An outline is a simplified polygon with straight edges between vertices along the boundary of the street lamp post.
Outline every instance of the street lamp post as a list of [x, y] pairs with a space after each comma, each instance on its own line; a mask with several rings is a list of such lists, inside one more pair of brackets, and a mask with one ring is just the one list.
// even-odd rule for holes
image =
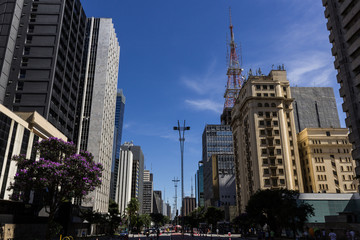
[[[184, 214], [184, 208], [183, 204], [184, 194], [184, 188], [183, 167], [183, 162], [184, 148], [185, 136], [184, 138], [185, 132], [186, 130], [190, 130], [190, 127], [185, 125], [185, 121], [184, 119], [184, 124], [181, 128], [180, 123], [178, 119], [178, 126], [174, 126], [173, 129], [174, 130], [178, 131], [179, 135], [180, 148], [181, 156], [181, 207], [181, 215], [183, 220]], [[181, 230], [184, 231], [184, 229]], [[182, 228], [184, 227], [183, 225]]]

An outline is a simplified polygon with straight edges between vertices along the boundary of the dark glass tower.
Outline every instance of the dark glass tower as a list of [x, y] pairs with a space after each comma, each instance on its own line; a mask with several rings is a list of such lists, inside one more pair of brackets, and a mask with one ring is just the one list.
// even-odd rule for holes
[[43, 0], [39, 1], [25, 0], [22, 9], [9, 76], [3, 104], [11, 110], [22, 112], [36, 111], [44, 117], [71, 140], [74, 140], [75, 119], [80, 86], [80, 79], [82, 59], [84, 44], [86, 21], [86, 16], [79, 0]]
[[124, 116], [125, 104], [126, 99], [123, 93], [122, 89], [118, 89], [116, 101], [115, 123], [114, 138], [113, 149], [112, 166], [111, 181], [110, 198], [114, 200], [115, 200], [116, 190], [116, 184], [118, 176], [119, 161], [120, 155], [120, 149], [122, 136], [123, 120]]

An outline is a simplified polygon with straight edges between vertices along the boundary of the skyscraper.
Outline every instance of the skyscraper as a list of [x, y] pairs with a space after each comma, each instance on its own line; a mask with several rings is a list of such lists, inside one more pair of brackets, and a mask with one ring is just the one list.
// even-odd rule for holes
[[[10, 27], [9, 22], [2, 28], [1, 32], [8, 31], [7, 43], [4, 60], [0, 60], [2, 73], [0, 86], [0, 101], [12, 111], [21, 112], [36, 111], [67, 136], [69, 140], [74, 140], [75, 123], [78, 99], [81, 86], [80, 82], [86, 23], [86, 16], [79, 0], [69, 1], [34, 1], [30, 0], [14, 1], [8, 0], [5, 5], [1, 1], [1, 7], [8, 7], [15, 3], [13, 16], [9, 15], [12, 19], [10, 31], [6, 30]], [[8, 70], [11, 55], [11, 71]], [[0, 52], [0, 59], [5, 54]], [[2, 92], [6, 85], [5, 95]]]
[[[144, 155], [142, 151], [140, 146], [136, 146], [131, 142], [125, 142], [121, 147], [122, 152], [124, 150], [131, 151], [132, 155], [132, 165], [131, 169], [132, 173], [131, 184], [131, 191], [130, 189], [131, 198], [135, 198], [139, 200], [140, 205], [139, 210], [139, 212], [142, 212], [143, 194], [144, 162]], [[119, 165], [121, 165], [121, 157], [119, 161]], [[123, 178], [122, 176], [118, 175], [118, 178]], [[121, 174], [121, 171], [119, 171], [119, 174]], [[118, 185], [117, 188], [119, 188]]]
[[0, 20], [1, 18], [0, 27], [0, 89], [0, 104], [4, 104], [3, 103], [8, 82], [10, 73], [11, 65], [14, 55], [16, 41], [18, 34], [20, 21], [23, 5], [24, 0], [3, 0], [0, 5]]
[[303, 187], [299, 157], [297, 146], [297, 142], [291, 95], [289, 82], [286, 78], [286, 70], [272, 70], [268, 76], [261, 75], [255, 76], [250, 75], [240, 91], [240, 94], [234, 106], [231, 125], [233, 130], [236, 173], [237, 205], [238, 211], [243, 212], [251, 195], [260, 189], [273, 189], [286, 188], [292, 190], [297, 190], [303, 193]]
[[291, 87], [290, 89], [292, 98], [294, 98], [293, 107], [295, 120], [296, 130], [297, 134], [306, 128], [341, 128], [340, 124], [335, 97], [334, 94], [333, 89], [329, 87]]
[[125, 214], [126, 208], [131, 199], [132, 174], [133, 173], [132, 169], [133, 165], [133, 154], [127, 145], [129, 143], [123, 143], [125, 144], [121, 147], [118, 174], [117, 182], [116, 186], [117, 186], [116, 190], [115, 201], [119, 206], [119, 210], [120, 214]]
[[161, 213], [162, 215], [163, 209], [162, 210], [163, 207], [162, 192], [158, 190], [154, 190], [153, 193], [153, 213]]
[[325, 17], [328, 19], [327, 28], [330, 32], [329, 39], [333, 46], [332, 49], [332, 53], [335, 58], [334, 65], [338, 73], [337, 76], [337, 80], [340, 85], [340, 95], [343, 99], [343, 111], [346, 112], [346, 116], [345, 122], [350, 131], [349, 136], [349, 141], [353, 144], [352, 157], [357, 161], [356, 174], [360, 178], [360, 93], [360, 37], [359, 33], [360, 29], [359, 19], [360, 9], [360, 2], [357, 0], [350, 0], [346, 1], [338, 0], [321, 0], [325, 8]]
[[78, 149], [86, 150], [92, 153], [96, 161], [102, 164], [104, 169], [102, 173], [102, 185], [89, 195], [84, 203], [87, 206], [92, 206], [94, 211], [107, 212], [109, 200], [112, 159], [116, 97], [116, 93], [119, 63], [119, 53], [120, 49], [113, 24], [111, 19], [97, 18], [89, 18], [87, 25], [86, 54], [84, 56], [85, 67], [83, 76], [81, 80], [84, 87], [84, 93], [82, 97], [80, 118], [79, 123]]
[[116, 188], [116, 184], [118, 175], [117, 175], [119, 163], [119, 159], [121, 142], [122, 136], [123, 120], [124, 116], [125, 104], [126, 99], [123, 93], [122, 89], [118, 89], [116, 101], [115, 123], [114, 138], [113, 148], [112, 165], [111, 179], [110, 198], [114, 200], [115, 198]]
[[153, 212], [153, 174], [148, 170], [144, 170], [143, 192], [142, 205], [142, 214], [149, 214]]
[[[215, 166], [213, 166], [212, 155], [226, 155], [228, 154], [233, 155], [233, 142], [232, 133], [231, 129], [229, 125], [206, 125], [203, 134], [202, 138], [203, 160], [203, 170], [204, 198], [204, 202], [205, 206], [218, 206], [219, 199], [215, 197], [213, 189], [213, 171]], [[226, 158], [222, 158], [224, 159], [219, 159], [220, 162]], [[234, 171], [232, 174], [235, 175]]]
[[202, 161], [200, 161], [199, 164], [195, 179], [196, 179], [196, 198], [198, 202], [197, 201], [197, 206], [202, 207], [204, 207], [204, 188], [203, 165]]

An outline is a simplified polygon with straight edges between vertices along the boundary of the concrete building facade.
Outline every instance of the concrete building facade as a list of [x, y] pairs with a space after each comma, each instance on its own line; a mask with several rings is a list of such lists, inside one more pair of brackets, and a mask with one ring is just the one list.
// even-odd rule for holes
[[11, 65], [14, 56], [16, 41], [18, 34], [19, 28], [22, 9], [24, 0], [3, 0], [0, 5], [0, 19], [2, 19], [0, 25], [0, 104], [3, 104], [4, 99], [10, 73]]
[[89, 18], [87, 25], [86, 53], [84, 56], [84, 74], [81, 80], [84, 87], [83, 91], [79, 123], [78, 149], [86, 150], [92, 153], [96, 161], [102, 164], [104, 169], [102, 173], [102, 184], [93, 192], [89, 194], [83, 204], [86, 206], [92, 206], [94, 211], [98, 211], [104, 213], [108, 212], [110, 189], [111, 170], [112, 164], [115, 110], [116, 104], [116, 94], [119, 63], [119, 53], [120, 49], [113, 24], [111, 19], [97, 18]]
[[0, 104], [0, 199], [9, 200], [9, 195], [13, 192], [8, 190], [12, 182], [17, 171], [17, 167], [16, 162], [12, 160], [13, 155], [25, 154], [27, 159], [35, 159], [37, 155], [33, 148], [35, 142], [52, 137], [60, 138], [66, 141], [67, 137], [58, 130], [38, 113], [36, 112], [24, 112], [26, 113], [19, 112], [15, 113]]
[[297, 143], [295, 124], [290, 87], [285, 70], [272, 70], [268, 76], [261, 75], [257, 76], [250, 75], [244, 84], [237, 99], [233, 109], [231, 126], [233, 131], [236, 175], [236, 197], [238, 212], [243, 212], [251, 195], [255, 193], [258, 189], [273, 189], [286, 188], [292, 190], [297, 190], [303, 193], [303, 187]]
[[133, 165], [133, 154], [130, 149], [126, 146], [121, 146], [119, 166], [118, 173], [119, 178], [118, 176], [116, 187], [117, 186], [116, 190], [115, 201], [119, 206], [119, 213], [121, 214], [125, 214], [126, 212], [126, 208], [131, 199], [132, 174], [133, 173], [132, 169]]
[[228, 125], [206, 125], [202, 136], [203, 164], [203, 173], [204, 205], [205, 207], [212, 206], [218, 206], [219, 199], [214, 195], [213, 180], [213, 175], [218, 173], [213, 173], [213, 166], [212, 155], [233, 155], [233, 141], [231, 127]]
[[345, 122], [350, 131], [349, 136], [349, 140], [353, 145], [352, 157], [357, 161], [356, 173], [357, 177], [360, 177], [360, 95], [360, 37], [359, 33], [360, 29], [359, 19], [360, 11], [360, 2], [357, 0], [350, 0], [346, 1], [338, 0], [322, 0], [323, 5], [325, 8], [325, 16], [328, 20], [327, 24], [327, 28], [330, 32], [329, 39], [333, 46], [331, 50], [332, 54], [335, 58], [334, 65], [337, 72], [337, 80], [340, 85], [340, 95], [343, 99], [342, 109], [346, 114]]
[[152, 172], [151, 174], [149, 170], [144, 170], [143, 192], [142, 203], [142, 214], [149, 214], [153, 212], [153, 177]]
[[161, 213], [161, 214], [163, 213], [163, 209], [162, 209], [163, 207], [162, 192], [158, 190], [154, 190], [156, 191], [153, 191], [153, 213]]
[[184, 211], [183, 209], [184, 216], [188, 216], [191, 212], [195, 210], [196, 206], [196, 199], [192, 197], [185, 197], [183, 200], [182, 207], [183, 205]]
[[304, 191], [308, 193], [347, 193], [356, 192], [358, 187], [358, 182], [355, 178], [355, 161], [352, 159], [351, 154], [352, 146], [348, 139], [348, 130], [343, 128], [307, 128], [298, 134], [298, 144], [301, 163], [302, 167], [304, 186]]
[[[1, 72], [2, 70], [0, 93], [1, 100], [6, 107], [13, 111], [20, 112], [36, 111], [67, 136], [69, 140], [75, 140], [76, 118], [78, 107], [77, 105], [81, 89], [80, 81], [85, 38], [86, 16], [79, 0], [69, 1], [62, 0], [56, 1], [39, 1], [25, 0], [21, 1], [13, 1], [4, 5], [2, 0], [1, 7], [8, 6], [15, 4], [13, 16], [5, 14], [12, 17], [11, 28], [8, 32], [6, 54], [5, 61], [2, 61]], [[11, 55], [11, 71], [7, 74]], [[6, 32], [10, 24], [0, 30]], [[2, 93], [6, 83], [5, 95]], [[17, 31], [16, 40], [13, 36]], [[12, 53], [14, 42], [15, 46]]]
[[292, 98], [294, 99], [293, 106], [294, 115], [296, 130], [297, 134], [306, 128], [340, 128], [340, 122], [338, 114], [336, 102], [333, 90], [333, 88], [327, 87], [291, 87], [290, 89]]

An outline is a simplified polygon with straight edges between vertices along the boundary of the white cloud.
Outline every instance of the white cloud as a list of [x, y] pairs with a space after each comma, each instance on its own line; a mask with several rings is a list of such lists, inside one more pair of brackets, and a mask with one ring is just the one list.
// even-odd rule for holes
[[220, 113], [222, 112], [223, 104], [220, 103], [216, 101], [210, 100], [212, 99], [208, 99], [190, 100], [188, 99], [184, 101], [190, 106], [197, 110], [201, 110], [205, 111], [208, 110], [212, 111], [216, 113]]

